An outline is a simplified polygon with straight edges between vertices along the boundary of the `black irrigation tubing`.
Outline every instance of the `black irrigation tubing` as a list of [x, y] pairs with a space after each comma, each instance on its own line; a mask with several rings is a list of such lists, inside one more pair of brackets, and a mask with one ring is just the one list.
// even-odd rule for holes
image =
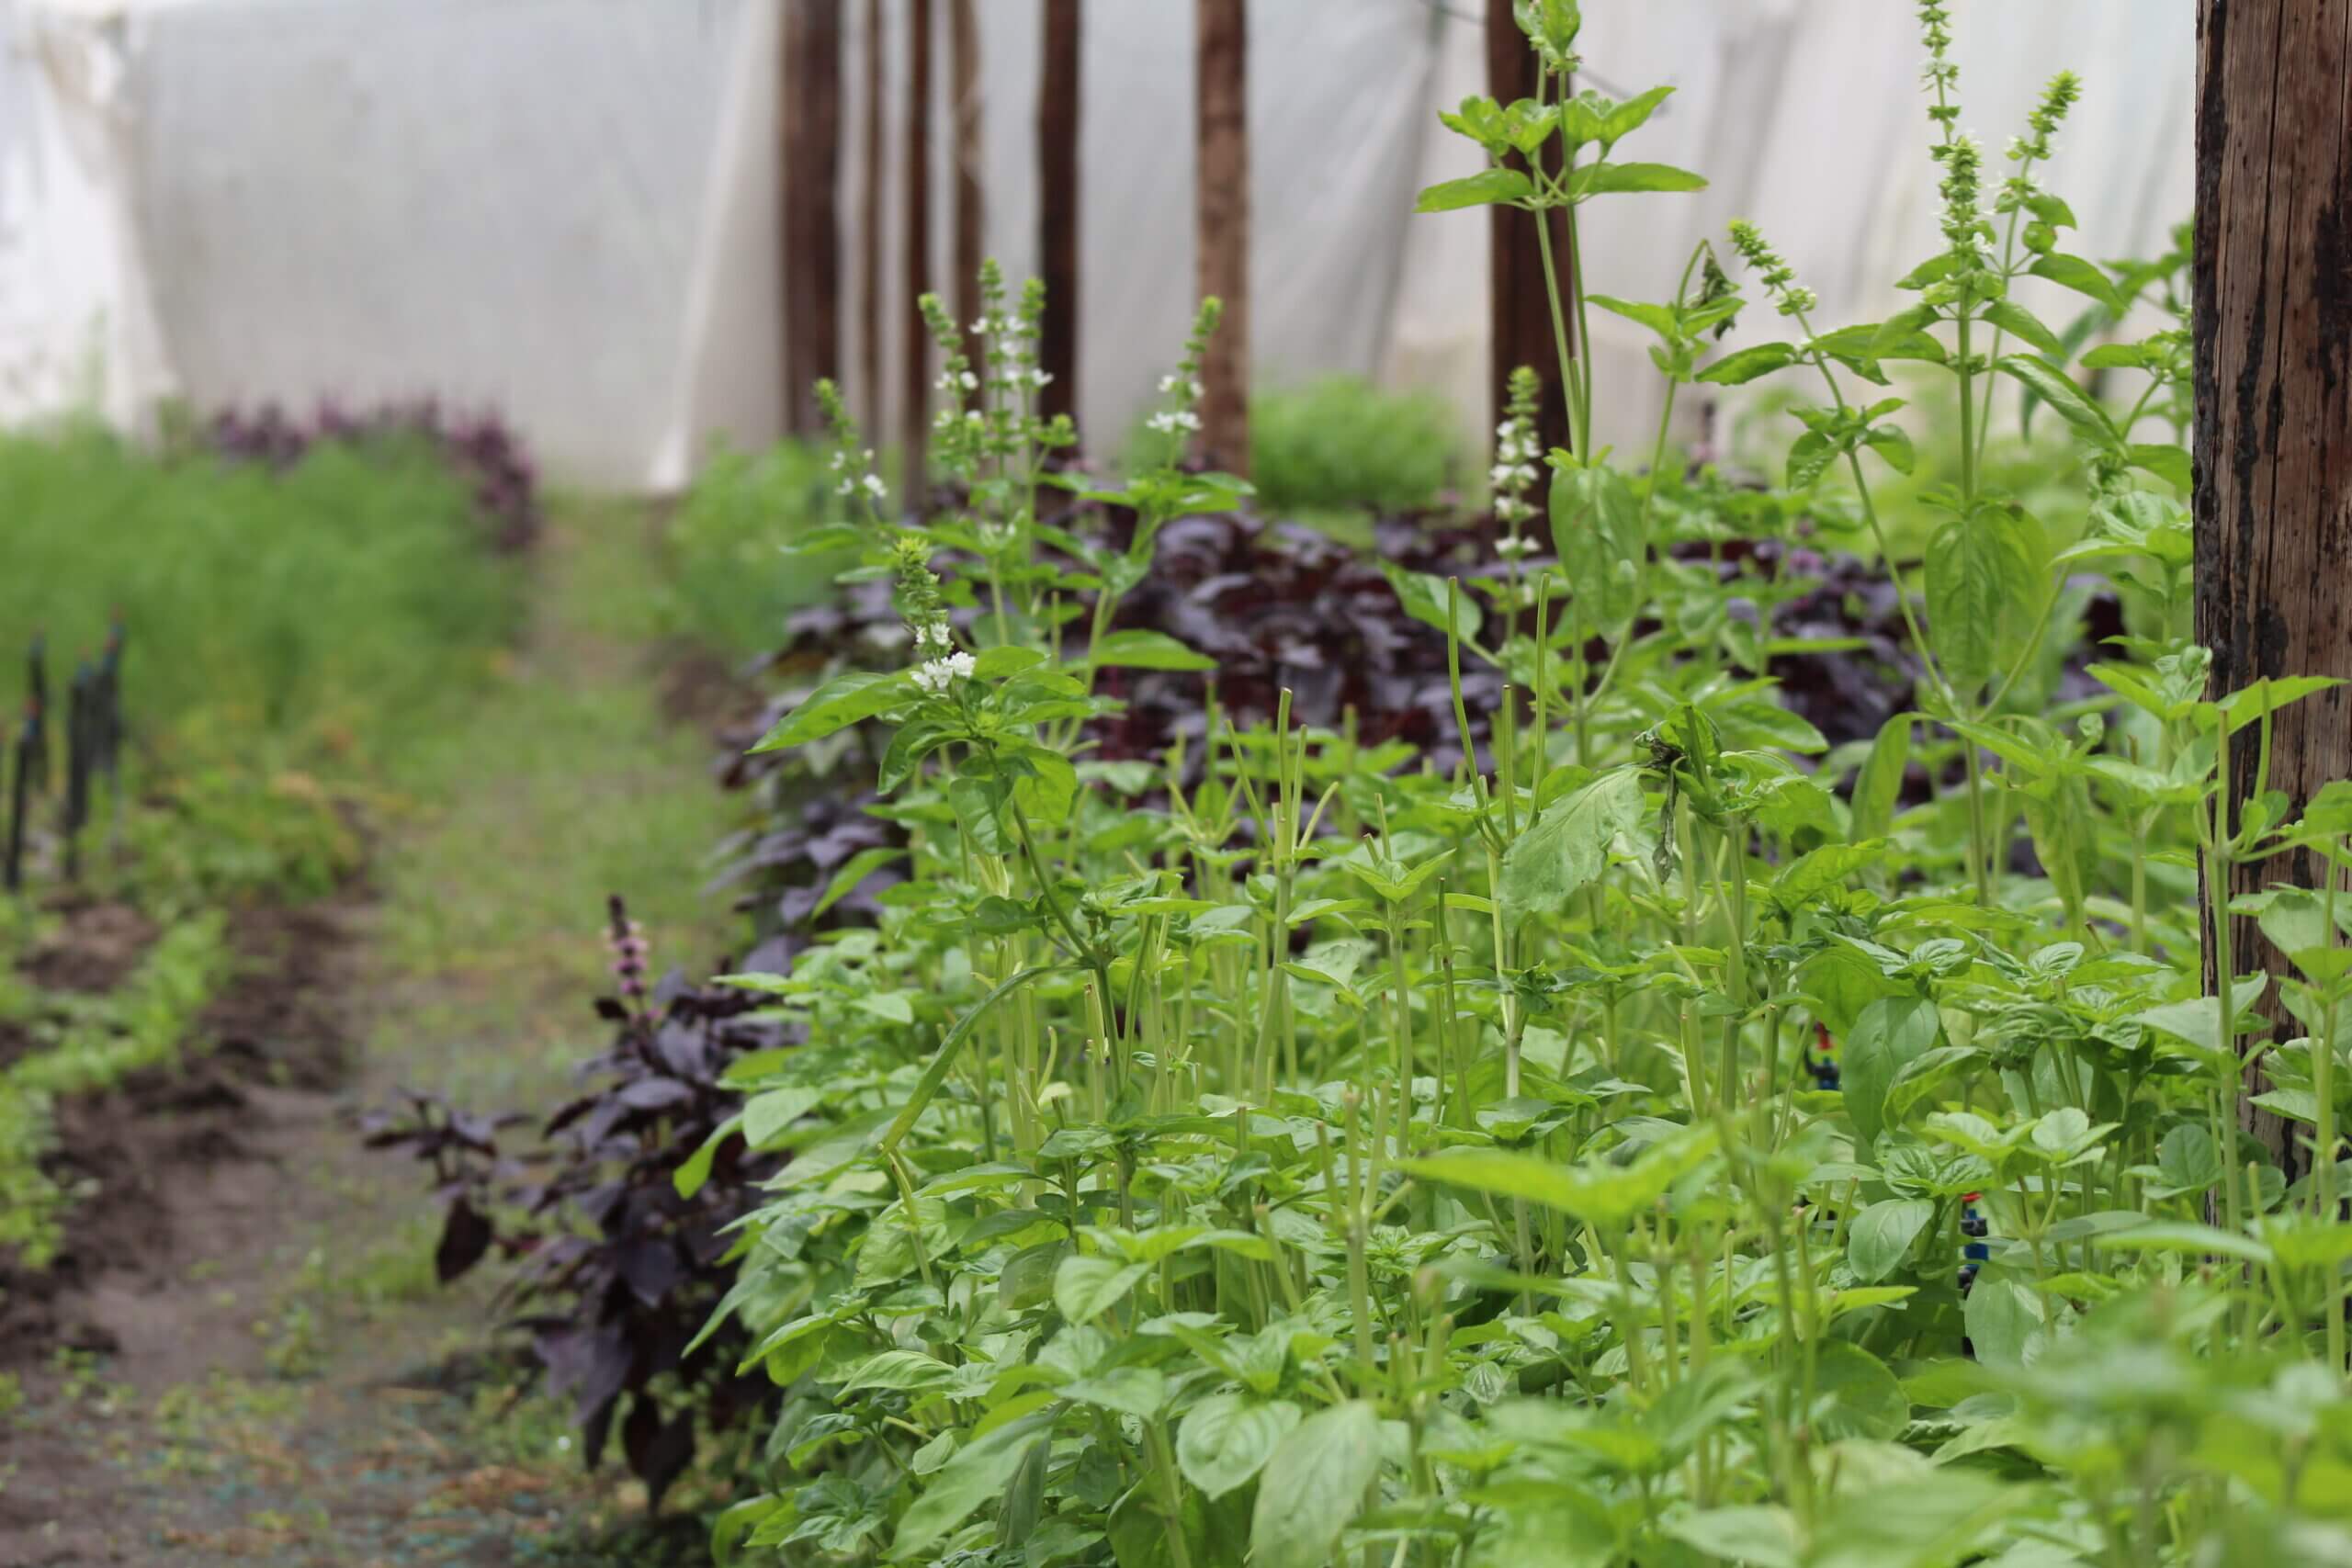
[[29, 763], [35, 769], [40, 789], [45, 794], [48, 786], [50, 761], [43, 718], [48, 706], [48, 685], [45, 653], [45, 636], [38, 631], [29, 645], [28, 667], [30, 708], [27, 739], [29, 747]]
[[[107, 637], [98, 659], [82, 658], [68, 683], [62, 738], [65, 774], [59, 820], [64, 878], [77, 881], [81, 871], [81, 838], [90, 823], [93, 788], [104, 788], [108, 804], [108, 845], [119, 845], [122, 806], [121, 753], [129, 734], [122, 716], [121, 670], [128, 628], [119, 609], [110, 615]], [[11, 742], [0, 739], [0, 782], [6, 784], [5, 833], [0, 835], [0, 889], [21, 891], [28, 835], [37, 799], [50, 793], [51, 750], [45, 637], [38, 632], [29, 644], [27, 662], [28, 692], [22, 721]]]
[[22, 888], [22, 859], [28, 804], [41, 722], [37, 705], [28, 711], [14, 748], [16, 761], [13, 780], [9, 793], [8, 817], [4, 864], [0, 864], [0, 885], [12, 894]]
[[119, 849], [121, 818], [120, 748], [124, 737], [120, 701], [120, 665], [127, 630], [119, 609], [110, 616], [107, 637], [98, 673], [97, 705], [93, 716], [96, 732], [95, 768], [105, 783], [108, 807], [108, 850]]
[[85, 658], [76, 668], [70, 688], [67, 736], [66, 791], [63, 807], [64, 873], [67, 881], [78, 880], [80, 836], [87, 822], [96, 697], [95, 671]]

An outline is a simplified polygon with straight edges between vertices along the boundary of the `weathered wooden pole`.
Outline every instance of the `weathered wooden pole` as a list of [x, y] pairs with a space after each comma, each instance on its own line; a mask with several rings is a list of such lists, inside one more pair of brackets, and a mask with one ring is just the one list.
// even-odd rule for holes
[[840, 376], [840, 237], [837, 209], [841, 138], [841, 0], [796, 0], [785, 9], [783, 80], [784, 183], [782, 221], [786, 383], [784, 409], [786, 429], [798, 434], [819, 430], [821, 421], [811, 390], [816, 379]]
[[980, 335], [969, 330], [981, 312], [978, 279], [985, 252], [985, 209], [982, 183], [980, 51], [975, 0], [951, 0], [955, 236], [955, 296], [958, 321], [965, 329], [967, 356], [978, 367], [983, 350]]
[[901, 436], [902, 488], [911, 511], [925, 511], [927, 491], [927, 449], [931, 399], [930, 341], [917, 301], [932, 288], [930, 203], [933, 9], [930, 0], [909, 0], [909, 72], [906, 121], [906, 178], [904, 195], [905, 297], [898, 305], [907, 333], [903, 348], [904, 395]]
[[[2346, 145], [2352, 80], [2352, 0], [2200, 0], [2194, 260], [2196, 637], [2212, 651], [2211, 693], [2221, 696], [2267, 676], [2352, 676], [2352, 149]], [[2286, 793], [2293, 813], [2323, 783], [2352, 775], [2352, 695], [2337, 688], [2279, 711], [2271, 734], [2267, 787]], [[2301, 852], [2236, 868], [2233, 893], [2285, 882], [2317, 887], [2324, 864]], [[2246, 1124], [2295, 1179], [2309, 1161], [2278, 1117], [2248, 1108]], [[2250, 730], [2231, 749], [2231, 824], [2254, 788], [2256, 751]], [[2245, 921], [2233, 956], [2236, 974], [2287, 966]]]
[[858, 329], [858, 367], [866, 435], [877, 446], [881, 445], [886, 418], [887, 389], [883, 366], [884, 300], [890, 288], [884, 276], [885, 172], [886, 69], [888, 40], [885, 0], [867, 0], [865, 48], [865, 100], [862, 116], [861, 197], [859, 247], [860, 309]]
[[[1555, 255], [1560, 260], [1562, 289], [1568, 288], [1569, 229], [1564, 209], [1532, 215], [1507, 206], [1489, 208], [1490, 427], [1500, 425], [1505, 417], [1509, 376], [1521, 365], [1534, 369], [1541, 384], [1536, 416], [1537, 437], [1543, 450], [1570, 446], [1570, 422], [1536, 223], [1550, 222]], [[1487, 0], [1487, 34], [1488, 94], [1503, 105], [1538, 95], [1540, 63], [1514, 18], [1512, 0]], [[1563, 319], [1573, 333], [1574, 310], [1564, 309]]]
[[1036, 118], [1039, 183], [1039, 271], [1046, 290], [1045, 313], [1040, 325], [1039, 366], [1051, 378], [1041, 392], [1040, 410], [1047, 417], [1062, 412], [1076, 417], [1079, 377], [1078, 328], [1080, 297], [1079, 215], [1080, 209], [1081, 0], [1045, 0], [1041, 75]]
[[1210, 466], [1246, 474], [1249, 464], [1248, 400], [1250, 356], [1249, 290], [1250, 209], [1247, 107], [1247, 0], [1196, 0], [1197, 41], [1196, 112], [1197, 293], [1223, 300], [1223, 321], [1203, 361], [1199, 454]]

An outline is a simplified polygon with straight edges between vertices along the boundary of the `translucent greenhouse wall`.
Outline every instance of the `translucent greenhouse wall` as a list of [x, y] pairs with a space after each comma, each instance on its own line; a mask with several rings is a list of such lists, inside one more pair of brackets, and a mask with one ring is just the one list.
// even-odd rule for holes
[[[0, 420], [83, 400], [124, 423], [174, 390], [199, 404], [425, 394], [503, 408], [562, 477], [621, 489], [676, 486], [714, 436], [763, 441], [777, 424], [777, 0], [198, 0], [128, 6], [0, 0]], [[1476, 165], [1434, 114], [1483, 86], [1482, 7], [1471, 0], [1254, 0], [1251, 10], [1254, 363], [1270, 383], [1341, 369], [1445, 391], [1471, 431], [1486, 418], [1486, 215], [1411, 216], [1414, 190]], [[1589, 83], [1607, 92], [1672, 82], [1681, 91], [1644, 133], [1639, 156], [1697, 167], [1714, 182], [1703, 194], [1618, 198], [1596, 209], [1587, 236], [1589, 287], [1641, 298], [1667, 290], [1691, 245], [1739, 215], [1757, 219], [1820, 294], [1825, 323], [1883, 314], [1890, 279], [1930, 241], [1933, 193], [1911, 8], [1894, 0], [1592, 0], [1586, 36]], [[1082, 422], [1101, 444], [1116, 444], [1179, 344], [1193, 304], [1192, 6], [1182, 0], [1092, 0], [1084, 52]], [[2195, 26], [2191, 0], [1972, 0], [1957, 8], [1966, 126], [1998, 153], [2051, 72], [2070, 65], [2088, 88], [2047, 175], [2083, 221], [2075, 247], [2099, 259], [2153, 251], [2190, 204]], [[979, 7], [989, 248], [1020, 275], [1034, 263], [1038, 0], [987, 0]], [[1641, 344], [1598, 321], [1602, 439], [1626, 444], [1655, 418]], [[855, 319], [864, 5], [852, 4], [843, 82], [844, 332]], [[891, 337], [912, 318], [897, 301], [903, 49], [892, 49], [886, 162]], [[951, 241], [945, 5], [937, 5], [935, 238], [943, 287]], [[906, 0], [885, 0], [886, 27], [902, 38]]]

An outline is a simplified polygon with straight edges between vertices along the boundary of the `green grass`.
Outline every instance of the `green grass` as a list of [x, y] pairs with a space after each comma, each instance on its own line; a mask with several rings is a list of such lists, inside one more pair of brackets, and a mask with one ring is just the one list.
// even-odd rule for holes
[[406, 818], [378, 870], [385, 898], [380, 950], [396, 978], [413, 985], [417, 1008], [399, 1025], [407, 1043], [379, 1043], [442, 1069], [450, 1091], [501, 1103], [602, 1043], [589, 1003], [608, 983], [603, 930], [606, 895], [622, 892], [653, 943], [656, 968], [715, 962], [740, 929], [722, 896], [706, 894], [707, 855], [729, 824], [728, 804], [710, 776], [708, 739], [690, 725], [669, 725], [659, 711], [658, 673], [643, 652], [662, 623], [645, 519], [631, 506], [559, 502], [537, 561], [537, 615], [517, 656], [465, 711], [411, 747], [389, 771]]

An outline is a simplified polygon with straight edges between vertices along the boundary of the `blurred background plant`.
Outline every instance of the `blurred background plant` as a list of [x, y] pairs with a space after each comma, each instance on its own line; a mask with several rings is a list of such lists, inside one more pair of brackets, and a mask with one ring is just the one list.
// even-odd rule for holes
[[401, 728], [481, 678], [519, 623], [518, 568], [486, 554], [472, 490], [430, 449], [404, 442], [316, 442], [282, 468], [195, 456], [159, 457], [89, 428], [52, 441], [0, 436], [0, 511], [17, 522], [0, 592], [0, 648], [23, 648], [46, 626], [53, 668], [70, 668], [82, 637], [93, 648], [115, 613], [132, 628], [125, 705], [141, 721], [132, 744], [153, 753], [209, 715], [234, 728], [239, 747], [352, 753], [396, 740]]
[[[153, 453], [86, 424], [44, 438], [0, 435], [0, 512], [21, 521], [0, 586], [0, 649], [46, 644], [51, 748], [62, 758], [66, 682], [117, 625], [128, 637], [119, 679], [125, 812], [96, 870], [146, 899], [186, 905], [271, 892], [311, 897], [333, 888], [361, 859], [355, 803], [391, 761], [458, 710], [501, 669], [522, 622], [523, 564], [514, 551], [533, 537], [538, 510], [528, 467], [495, 420], [448, 423], [426, 403], [360, 416], [327, 412], [307, 425], [277, 415], [227, 416]], [[37, 787], [28, 824], [38, 840], [52, 828], [52, 805]]]
[[784, 616], [799, 605], [826, 599], [831, 573], [850, 563], [850, 558], [817, 562], [809, 572], [781, 570], [779, 551], [799, 534], [830, 519], [834, 510], [833, 479], [822, 450], [788, 440], [753, 453], [725, 446], [716, 448], [673, 513], [662, 536], [664, 630], [671, 636], [741, 660], [765, 654], [785, 637]]
[[1257, 392], [1250, 400], [1251, 476], [1263, 505], [1277, 513], [1292, 514], [1390, 513], [1430, 507], [1460, 484], [1465, 465], [1453, 411], [1443, 399], [1427, 391], [1388, 391], [1358, 376], [1322, 377], [1295, 387]]

